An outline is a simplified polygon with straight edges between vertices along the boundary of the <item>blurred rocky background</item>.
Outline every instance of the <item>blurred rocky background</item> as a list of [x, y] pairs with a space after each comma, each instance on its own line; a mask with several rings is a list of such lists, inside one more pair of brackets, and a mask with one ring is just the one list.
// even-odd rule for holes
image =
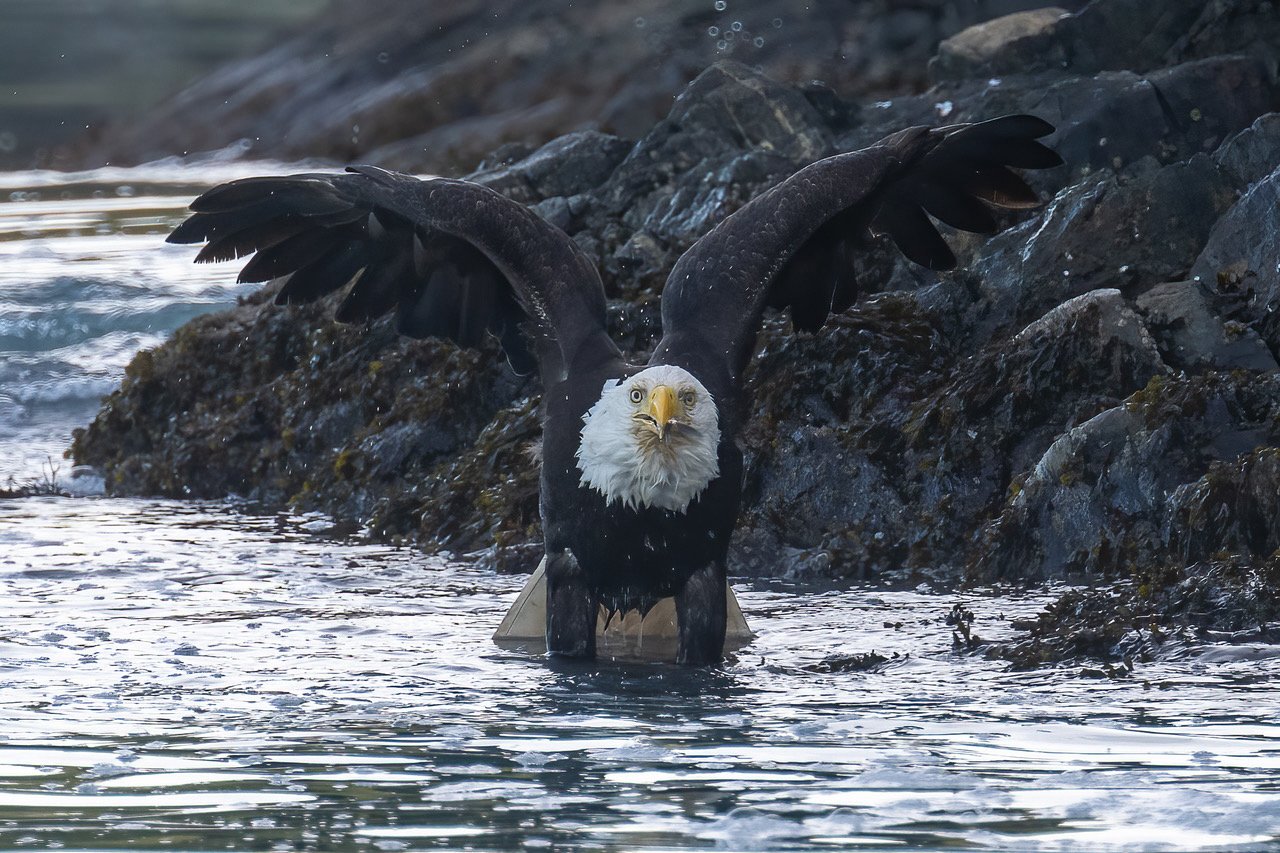
[[76, 163], [62, 147], [95, 136], [108, 121], [115, 127], [125, 127], [183, 86], [235, 57], [253, 55], [282, 33], [293, 30], [328, 6], [326, 0], [6, 0], [0, 4], [0, 170]]
[[[44, 156], [57, 165], [123, 164], [241, 144], [255, 157], [366, 159], [404, 170], [464, 173], [503, 143], [539, 144], [569, 131], [589, 128], [636, 139], [667, 113], [677, 92], [719, 58], [741, 61], [777, 80], [800, 84], [819, 78], [847, 96], [874, 96], [919, 91], [927, 85], [926, 65], [940, 40], [976, 22], [1038, 5], [1034, 0], [637, 0], [630, 2], [576, 3], [560, 0], [455, 0], [444, 4], [407, 0], [321, 0], [249, 2], [242, 0], [70, 0], [81, 26], [64, 28], [65, 4], [13, 0], [20, 13], [2, 38], [42, 59], [21, 68], [28, 100], [38, 98], [40, 79], [68, 80], [52, 94], [75, 102], [54, 105], [77, 119], [88, 98], [98, 96], [91, 134]], [[192, 73], [234, 53], [246, 54], [191, 83]], [[65, 59], [47, 49], [50, 41], [65, 46]]]
[[[992, 651], [1025, 665], [1079, 656], [1107, 658], [1111, 673], [1175, 636], [1273, 637], [1280, 610], [1280, 252], [1276, 208], [1280, 195], [1280, 14], [1267, 0], [1096, 0], [1084, 6], [954, 2], [694, 2], [449, 4], [447, 10], [385, 1], [335, 6], [257, 56], [221, 67], [146, 113], [64, 149], [66, 162], [130, 161], [239, 144], [252, 156], [364, 159], [404, 169], [465, 174], [525, 203], [568, 232], [602, 268], [617, 337], [641, 355], [659, 335], [657, 301], [666, 272], [692, 241], [759, 191], [819, 157], [863, 146], [908, 124], [954, 124], [1023, 110], [1050, 120], [1064, 167], [1031, 176], [1047, 204], [1006, 220], [993, 240], [952, 235], [961, 267], [942, 276], [916, 268], [873, 239], [855, 265], [864, 300], [817, 335], [792, 334], [783, 318], [769, 320], [751, 378], [758, 406], [746, 436], [747, 495], [732, 568], [737, 574], [935, 584], [1064, 581], [1095, 585], [1067, 595], [1013, 644]], [[76, 461], [98, 467], [115, 493], [247, 497], [265, 506], [323, 510], [363, 525], [371, 535], [477, 555], [507, 570], [529, 569], [538, 558], [536, 383], [511, 376], [492, 347], [483, 351], [398, 339], [386, 322], [359, 329], [331, 324], [332, 303], [291, 310], [270, 305], [271, 285], [233, 310], [196, 319], [164, 346], [142, 354], [73, 449]]]

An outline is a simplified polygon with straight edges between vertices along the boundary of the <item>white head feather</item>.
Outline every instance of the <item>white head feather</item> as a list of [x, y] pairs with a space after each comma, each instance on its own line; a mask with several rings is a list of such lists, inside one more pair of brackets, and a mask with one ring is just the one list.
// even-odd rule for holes
[[[611, 380], [604, 385], [599, 401], [584, 415], [580, 445], [576, 455], [582, 485], [595, 489], [611, 504], [617, 501], [630, 508], [655, 507], [682, 513], [719, 473], [718, 448], [720, 436], [717, 408], [709, 392], [692, 374], [680, 367], [665, 365], [650, 367], [625, 380]], [[676, 402], [675, 415], [666, 425], [645, 414], [650, 411], [650, 396], [660, 385], [673, 390]]]

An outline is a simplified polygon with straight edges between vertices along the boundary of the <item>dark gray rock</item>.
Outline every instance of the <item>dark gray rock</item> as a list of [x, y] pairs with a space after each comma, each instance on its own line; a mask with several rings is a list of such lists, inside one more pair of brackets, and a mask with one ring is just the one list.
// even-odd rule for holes
[[1062, 70], [1081, 75], [1126, 68], [1141, 73], [1165, 66], [1175, 45], [1187, 54], [1186, 40], [1191, 29], [1201, 22], [1204, 0], [1169, 0], [1157, 4], [1143, 0], [1095, 0], [1074, 14], [1060, 16], [1057, 11], [976, 26], [990, 29], [990, 33], [961, 33], [948, 40], [930, 68], [936, 80], [975, 75], [987, 76], [1034, 71]]
[[1050, 446], [996, 520], [985, 531], [969, 562], [971, 577], [987, 580], [1027, 578], [1029, 567], [1037, 571], [1031, 578], [1076, 578], [1150, 573], [1155, 567], [1192, 562], [1222, 550], [1245, 548], [1247, 553], [1264, 557], [1280, 546], [1274, 524], [1257, 522], [1275, 501], [1268, 496], [1254, 507], [1249, 501], [1274, 478], [1273, 449], [1280, 441], [1280, 374], [1237, 371], [1177, 379], [1158, 376], [1121, 406], [1106, 411], [1064, 434]]
[[470, 178], [519, 201], [531, 203], [555, 197], [580, 196], [605, 182], [631, 149], [632, 142], [595, 131], [582, 131], [560, 137], [529, 153], [510, 162], [483, 168]]
[[1261, 60], [1246, 56], [1218, 56], [1144, 73], [1119, 69], [1071, 76], [1045, 71], [942, 83], [925, 94], [882, 101], [861, 113], [863, 123], [836, 138], [836, 148], [849, 151], [874, 142], [889, 127], [983, 120], [1015, 111], [1040, 115], [1057, 128], [1045, 141], [1063, 156], [1066, 166], [1030, 175], [1033, 185], [1050, 194], [1093, 173], [1125, 170], [1149, 157], [1162, 164], [1181, 162], [1197, 153], [1209, 152], [1280, 102], [1280, 88]]
[[[1169, 498], [1163, 526], [1170, 562], [1188, 564], [1213, 558], [1223, 552], [1259, 558], [1271, 557], [1280, 547], [1280, 447], [1268, 446], [1246, 452], [1233, 459], [1212, 462], [1205, 474], [1196, 481], [1179, 487]], [[1242, 448], [1265, 437], [1274, 441], [1275, 431], [1251, 424], [1229, 438]], [[1220, 435], [1214, 449], [1224, 443]]]
[[1084, 664], [1080, 674], [1098, 678], [1130, 678], [1136, 665], [1166, 654], [1186, 654], [1188, 645], [1199, 640], [1274, 644], [1280, 637], [1274, 626], [1280, 618], [1280, 597], [1274, 593], [1280, 585], [1280, 555], [1255, 559], [1233, 554], [1184, 566], [1173, 566], [1139, 579], [1122, 581], [1102, 589], [1074, 589], [1066, 592], [1033, 619], [1012, 623], [1021, 633], [1012, 640], [986, 645], [987, 656], [1007, 660], [1016, 669], [1031, 669], [1050, 663]]
[[1230, 178], [1234, 186], [1243, 190], [1269, 175], [1280, 163], [1280, 113], [1270, 112], [1259, 117], [1248, 127], [1227, 140], [1214, 154], [1214, 160]]
[[1084, 181], [1060, 193], [1039, 216], [993, 238], [979, 250], [972, 267], [978, 280], [978, 297], [968, 312], [966, 327], [975, 342], [984, 343], [1002, 331], [1026, 322], [1057, 304], [1093, 289], [1112, 287], [1131, 292], [1184, 276], [1206, 241], [1217, 217], [1230, 206], [1233, 193], [1229, 182], [1208, 156], [1200, 155], [1185, 162], [1162, 167], [1150, 160], [1127, 172]]
[[1268, 176], [1254, 184], [1214, 226], [1205, 246], [1192, 267], [1192, 277], [1219, 292], [1219, 301], [1226, 305], [1233, 321], [1245, 323], [1266, 342], [1273, 356], [1280, 354], [1280, 230], [1276, 226], [1276, 213], [1280, 208], [1280, 167]]
[[1276, 79], [1280, 58], [1280, 10], [1272, 0], [1209, 0], [1203, 4], [1199, 17], [1171, 47], [1164, 58], [1170, 64], [1196, 58], [1230, 53], [1254, 56], [1266, 65], [1272, 79]]
[[1043, 63], [1042, 52], [1046, 43], [1051, 43], [1060, 21], [1070, 13], [1059, 5], [1017, 12], [974, 25], [942, 41], [928, 68], [933, 80], [950, 80], [971, 77], [996, 77], [1010, 73], [1020, 73]]
[[780, 567], [797, 548], [822, 553], [825, 574], [861, 576], [871, 573], [891, 579], [955, 577], [976, 519], [990, 517], [1004, 501], [1011, 479], [1039, 458], [1063, 429], [1115, 404], [1167, 369], [1138, 317], [1114, 289], [1089, 293], [1054, 309], [1010, 339], [972, 359], [953, 363], [936, 325], [900, 297], [877, 299], [816, 339], [784, 338], [760, 362], [762, 377], [788, 376], [785, 385], [767, 377], [759, 382], [760, 406], [747, 433], [749, 442], [746, 526], [756, 561]]
[[1166, 362], [1177, 369], [1195, 371], [1211, 368], [1277, 370], [1277, 362], [1255, 330], [1236, 322], [1225, 323], [1214, 311], [1202, 287], [1197, 282], [1181, 281], [1160, 284], [1141, 294], [1136, 301], [1145, 323], [1159, 344], [1162, 356]]

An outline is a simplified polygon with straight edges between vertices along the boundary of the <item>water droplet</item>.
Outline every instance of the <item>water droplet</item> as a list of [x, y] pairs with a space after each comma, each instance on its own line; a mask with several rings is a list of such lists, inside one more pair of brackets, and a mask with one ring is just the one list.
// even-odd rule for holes
[[782, 27], [783, 23], [782, 19], [777, 17], [772, 20], [771, 24], [775, 29], [779, 29]]
[[389, 53], [384, 51], [377, 54], [377, 61], [382, 64], [386, 64], [389, 60]]
[[954, 106], [952, 101], [948, 100], [936, 103], [935, 103], [934, 107], [940, 116], [945, 117], [949, 116], [952, 113]]
[[740, 32], [743, 27], [741, 21], [734, 21], [731, 25], [731, 29], [735, 32]]
[[714, 7], [716, 11], [725, 11], [727, 7], [727, 3], [726, 0], [715, 0]]
[[757, 48], [761, 48], [765, 45], [765, 41], [763, 37], [758, 36], [754, 38], [753, 43]]
[[728, 47], [728, 42], [722, 39], [722, 40], [718, 41], [716, 46], [718, 51], [723, 51]]
[[715, 26], [710, 26], [707, 30], [707, 34], [711, 37], [718, 37], [720, 33], [719, 27]]

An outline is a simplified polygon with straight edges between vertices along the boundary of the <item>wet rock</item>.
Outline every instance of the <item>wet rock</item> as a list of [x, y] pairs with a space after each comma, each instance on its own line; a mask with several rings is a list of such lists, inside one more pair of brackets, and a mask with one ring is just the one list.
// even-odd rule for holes
[[907, 457], [917, 471], [902, 474], [918, 484], [911, 503], [923, 521], [911, 537], [912, 565], [958, 565], [977, 519], [990, 518], [1011, 491], [1017, 490], [1019, 478], [1060, 434], [1113, 405], [1167, 370], [1149, 334], [1116, 290], [1099, 290], [1077, 297], [1057, 307], [1007, 341], [954, 369], [946, 386], [916, 402], [905, 426]]
[[1271, 173], [1280, 161], [1280, 113], [1270, 112], [1259, 117], [1248, 127], [1228, 139], [1213, 155], [1215, 161], [1230, 178], [1234, 186], [1244, 190]]
[[1021, 70], [995, 77], [944, 81], [927, 93], [880, 102], [860, 115], [870, 121], [839, 136], [836, 147], [851, 149], [874, 142], [883, 127], [981, 120], [1012, 112], [1027, 112], [1043, 117], [1058, 129], [1046, 141], [1063, 156], [1066, 166], [1029, 175], [1035, 187], [1053, 193], [1073, 181], [1103, 170], [1118, 171], [1150, 157], [1162, 164], [1181, 162], [1199, 152], [1211, 152], [1229, 136], [1245, 128], [1276, 105], [1280, 89], [1265, 63], [1251, 56], [1214, 56], [1141, 73], [1129, 69], [1063, 75], [1059, 72]]
[[972, 26], [942, 41], [934, 58], [930, 61], [929, 70], [934, 79], [948, 79], [979, 76], [995, 77], [1002, 74], [1020, 72], [1040, 59], [1039, 53], [1050, 39], [1060, 20], [1069, 14], [1067, 10], [1055, 5], [1011, 14]]
[[1257, 560], [1233, 555], [1166, 570], [1161, 577], [1124, 581], [1102, 589], [1068, 591], [1033, 619], [1013, 623], [1021, 633], [1012, 640], [984, 645], [987, 656], [1008, 660], [1014, 669], [1032, 669], [1051, 664], [1081, 665], [1081, 675], [1120, 678], [1142, 673], [1137, 666], [1162, 654], [1177, 653], [1196, 641], [1275, 643], [1280, 640], [1280, 598], [1274, 592], [1280, 585], [1280, 557], [1274, 555]]
[[516, 200], [531, 203], [558, 197], [578, 196], [602, 184], [630, 151], [632, 143], [614, 136], [593, 131], [584, 131], [565, 135], [512, 162], [484, 168], [471, 177], [475, 181], [489, 186]]
[[584, 227], [599, 236], [603, 270], [610, 293], [634, 299], [645, 290], [660, 289], [664, 275], [681, 253], [714, 225], [761, 190], [830, 152], [831, 132], [804, 93], [771, 80], [738, 63], [724, 61], [701, 73], [676, 100], [670, 115], [644, 135], [593, 197]]
[[1275, 212], [1280, 206], [1280, 168], [1253, 185], [1227, 213], [1215, 224], [1204, 248], [1192, 267], [1192, 275], [1198, 280], [1215, 289], [1233, 321], [1247, 324], [1247, 333], [1260, 335], [1274, 356], [1280, 353], [1280, 235], [1275, 227]]
[[1166, 61], [1175, 62], [1195, 58], [1230, 53], [1254, 56], [1265, 63], [1273, 80], [1280, 64], [1280, 11], [1272, 0], [1211, 0], [1203, 4], [1199, 17], [1166, 53]]
[[1078, 74], [1124, 69], [1142, 72], [1165, 66], [1169, 52], [1184, 40], [1203, 12], [1203, 0], [1171, 0], [1161, 3], [1150, 3], [1145, 0], [1106, 0], [1088, 4], [1074, 14], [1061, 16], [1057, 9], [981, 24], [948, 40], [960, 48], [942, 51], [931, 68], [936, 76], [1005, 74], [1063, 69]]
[[1149, 602], [1141, 600], [1129, 584], [1114, 588], [1095, 590], [1073, 590], [1064, 594], [1034, 619], [1017, 621], [1012, 625], [1024, 633], [1013, 640], [988, 646], [985, 650], [988, 656], [1008, 660], [1015, 670], [1028, 670], [1051, 664], [1085, 664], [1121, 662], [1121, 666], [1085, 667], [1080, 674], [1119, 678], [1127, 677], [1132, 671], [1134, 660], [1148, 660], [1167, 636], [1158, 626], [1159, 614]]
[[1161, 167], [1149, 160], [1128, 171], [1078, 183], [1056, 196], [1042, 215], [993, 238], [979, 250], [973, 268], [980, 281], [968, 324], [975, 341], [982, 342], [1018, 323], [1024, 323], [1058, 303], [1091, 290], [1118, 286], [1130, 292], [1185, 275], [1206, 241], [1217, 217], [1231, 206], [1234, 194], [1230, 183], [1208, 156], [1198, 155], [1185, 162]]
[[[864, 653], [830, 656], [814, 664], [804, 665], [803, 670], [818, 673], [841, 673], [874, 671], [881, 665], [889, 662], [890, 658], [872, 651]], [[894, 657], [900, 656], [895, 652]]]
[[[1280, 549], [1280, 447], [1264, 447], [1231, 460], [1212, 462], [1204, 475], [1195, 482], [1181, 486], [1170, 496], [1163, 525], [1169, 556], [1176, 562], [1189, 563], [1207, 559], [1223, 552], [1251, 557], [1266, 557]], [[1246, 445], [1255, 438], [1251, 435], [1235, 437]]]
[[790, 566], [829, 576], [877, 575], [901, 580], [955, 576], [975, 520], [988, 517], [1000, 506], [1014, 477], [1033, 463], [1063, 429], [1117, 403], [1167, 369], [1141, 322], [1115, 289], [1086, 294], [1057, 308], [998, 347], [955, 365], [937, 326], [907, 300], [881, 297], [815, 337], [789, 336], [765, 347], [753, 383], [759, 403], [744, 440], [749, 448], [743, 528], [753, 532], [741, 560], [761, 574], [785, 574]]
[[911, 299], [886, 296], [862, 304], [814, 335], [794, 335], [780, 319], [767, 325], [758, 357], [749, 369], [748, 381], [757, 404], [743, 436], [746, 461], [744, 512], [734, 544], [734, 563], [760, 575], [785, 576], [803, 572], [829, 576], [863, 576], [900, 569], [905, 553], [903, 542], [918, 522], [900, 488], [901, 457], [880, 451], [879, 444], [901, 440], [892, 425], [878, 426], [883, 419], [902, 419], [901, 408], [941, 377], [949, 360], [948, 348], [931, 318], [917, 311]]
[[1213, 368], [1277, 369], [1277, 362], [1254, 329], [1233, 322], [1230, 327], [1213, 311], [1209, 299], [1196, 281], [1164, 282], [1137, 296], [1136, 304], [1153, 335], [1159, 342], [1162, 358], [1174, 368], [1191, 371]]
[[1273, 525], [1258, 524], [1258, 514], [1274, 504], [1274, 497], [1264, 499], [1254, 511], [1246, 502], [1274, 476], [1271, 454], [1280, 441], [1280, 374], [1238, 371], [1181, 378], [1155, 376], [1144, 389], [1061, 436], [1046, 451], [1004, 509], [975, 545], [969, 568], [971, 577], [987, 581], [998, 579], [1120, 577], [1152, 571], [1154, 567], [1181, 566], [1223, 550], [1264, 556], [1280, 546]]

